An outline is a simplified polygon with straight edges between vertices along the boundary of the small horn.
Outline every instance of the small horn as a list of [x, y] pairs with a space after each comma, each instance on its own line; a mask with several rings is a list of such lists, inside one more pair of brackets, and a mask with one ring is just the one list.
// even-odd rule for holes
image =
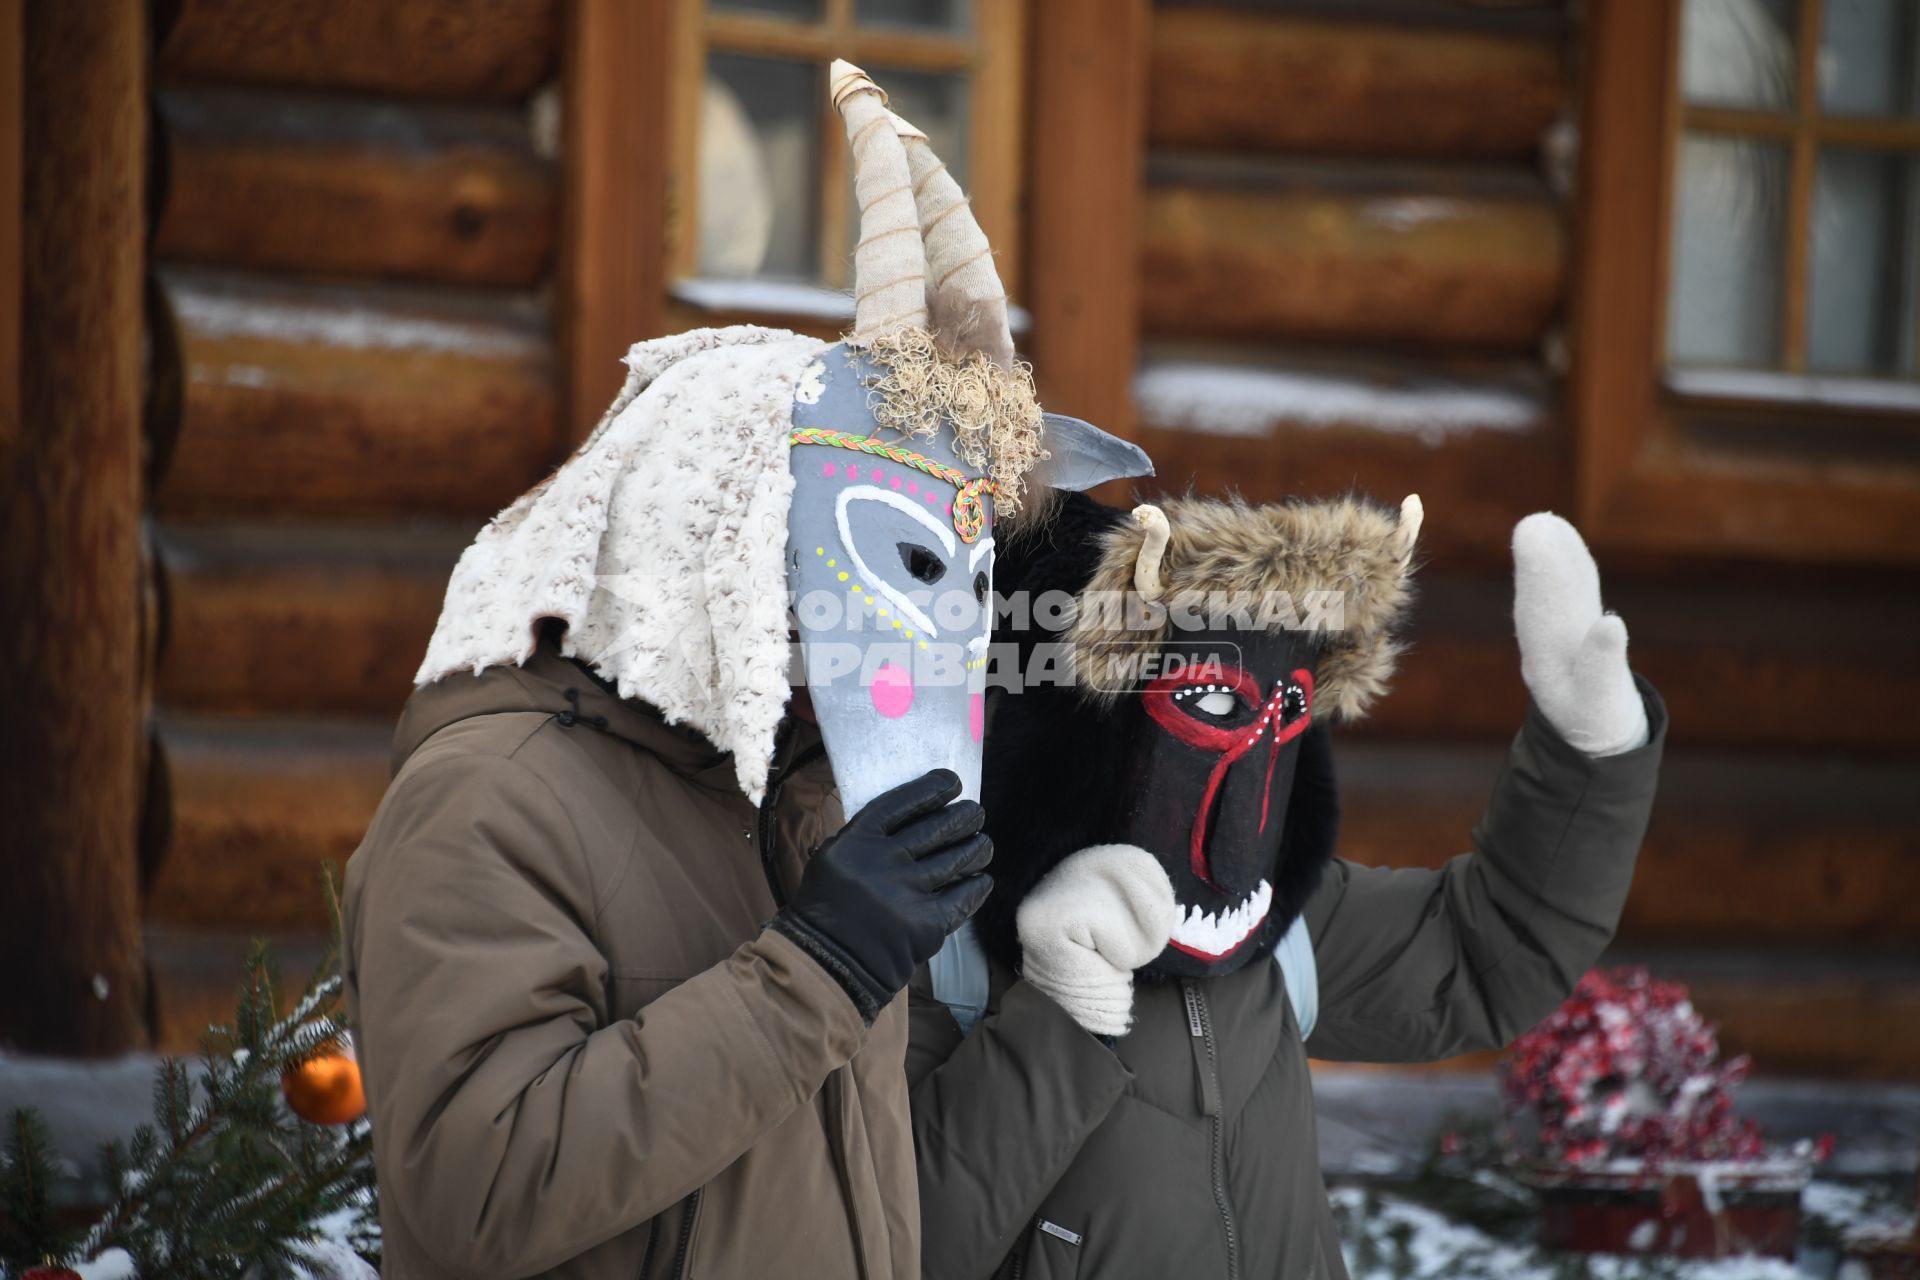
[[928, 324], [927, 265], [910, 169], [883, 92], [863, 70], [843, 60], [835, 60], [830, 67], [830, 98], [844, 120], [855, 163], [855, 192], [860, 210], [860, 239], [855, 251], [855, 320], [853, 337], [856, 342], [902, 328]]
[[1133, 577], [1135, 590], [1147, 602], [1157, 601], [1164, 596], [1167, 587], [1160, 571], [1170, 535], [1170, 525], [1163, 511], [1153, 504], [1143, 504], [1133, 509], [1133, 519], [1144, 528], [1144, 539], [1137, 557]]
[[1396, 548], [1403, 561], [1411, 557], [1424, 517], [1424, 510], [1422, 502], [1418, 495], [1409, 495], [1403, 501], [1395, 537]]

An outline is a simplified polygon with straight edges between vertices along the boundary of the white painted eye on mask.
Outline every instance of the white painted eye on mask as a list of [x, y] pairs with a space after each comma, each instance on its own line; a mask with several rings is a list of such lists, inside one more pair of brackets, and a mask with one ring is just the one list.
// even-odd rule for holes
[[1232, 713], [1238, 705], [1238, 700], [1233, 694], [1224, 692], [1212, 692], [1204, 695], [1197, 700], [1197, 709], [1211, 716], [1224, 717]]
[[835, 517], [841, 545], [867, 585], [888, 601], [900, 616], [929, 638], [938, 637], [938, 629], [922, 608], [887, 580], [889, 575], [875, 572], [875, 564], [887, 564], [890, 558], [901, 558], [912, 572], [914, 547], [903, 552], [897, 539], [888, 539], [886, 548], [858, 546], [852, 531], [849, 511], [857, 502], [879, 502], [908, 517], [930, 534], [943, 553], [942, 565], [950, 565], [957, 547], [952, 529], [898, 493], [872, 485], [858, 485], [845, 488], [836, 497]]

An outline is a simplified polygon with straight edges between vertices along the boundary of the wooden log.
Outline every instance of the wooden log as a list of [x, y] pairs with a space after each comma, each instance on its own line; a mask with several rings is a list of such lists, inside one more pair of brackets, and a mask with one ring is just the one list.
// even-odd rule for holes
[[176, 821], [173, 846], [152, 887], [146, 910], [151, 921], [205, 931], [323, 930], [327, 924], [319, 879], [325, 863], [343, 865], [360, 841], [387, 785], [391, 730], [386, 724], [344, 725], [277, 722], [250, 725], [176, 721], [165, 726], [164, 739], [172, 768]]
[[1125, 435], [1133, 412], [1128, 390], [1137, 351], [1140, 284], [1136, 268], [1142, 192], [1140, 141], [1144, 127], [1150, 8], [1146, 0], [1052, 0], [1034, 8], [1033, 117], [1045, 125], [1034, 129], [1029, 211], [1030, 269], [1026, 302], [1033, 315], [1033, 352], [1037, 375], [1050, 404]]
[[[250, 716], [367, 716], [388, 724], [400, 711], [440, 610], [449, 574], [460, 547], [441, 537], [422, 550], [394, 546], [391, 538], [367, 548], [363, 539], [300, 529], [278, 538], [258, 527], [239, 527], [166, 538], [172, 644], [160, 674], [159, 696], [172, 713]], [[419, 530], [408, 530], [408, 541], [421, 541]], [[461, 530], [453, 538], [462, 544], [470, 531]]]
[[1155, 10], [1152, 27], [1148, 121], [1150, 142], [1155, 146], [1482, 161], [1525, 161], [1563, 109], [1567, 93], [1560, 42], [1549, 38], [1400, 27], [1241, 10], [1162, 6]]
[[0, 802], [7, 835], [0, 845], [0, 963], [21, 980], [0, 984], [0, 1044], [31, 1052], [96, 1055], [124, 1052], [144, 1040], [136, 840], [140, 795], [141, 285], [145, 220], [147, 28], [144, 5], [31, 0], [21, 23], [25, 90], [22, 104], [21, 271], [22, 340], [18, 430], [0, 444], [0, 694]]
[[[1788, 579], [1773, 587], [1692, 575], [1651, 581], [1612, 573], [1603, 556], [1605, 603], [1629, 623], [1632, 665], [1654, 683], [1668, 704], [1676, 745], [1800, 751], [1831, 749], [1873, 757], [1920, 752], [1920, 725], [1911, 717], [1885, 714], [1887, 706], [1920, 706], [1920, 592], [1900, 593], [1860, 575], [1828, 571], [1820, 582]], [[1511, 575], [1468, 577], [1427, 567], [1422, 570], [1408, 630], [1412, 644], [1387, 695], [1352, 733], [1372, 738], [1505, 740], [1517, 729], [1527, 704], [1512, 629]], [[1817, 629], [1781, 625], [1783, 599], [1803, 616], [1822, 619]]]
[[[1419, 492], [1432, 516], [1422, 530], [1422, 555], [1437, 566], [1506, 569], [1513, 523], [1535, 509], [1557, 506], [1566, 487], [1563, 434], [1542, 403], [1531, 415], [1522, 407], [1499, 419], [1464, 416], [1449, 424], [1373, 419], [1361, 413], [1310, 414], [1279, 397], [1268, 410], [1254, 404], [1208, 409], [1199, 399], [1160, 382], [1151, 365], [1135, 385], [1140, 391], [1140, 419], [1131, 436], [1155, 460], [1156, 477], [1140, 486], [1147, 492], [1241, 493], [1253, 501], [1333, 494], [1356, 488], [1388, 503]], [[1178, 369], [1182, 383], [1208, 383], [1204, 365]]]
[[525, 97], [551, 76], [557, 63], [559, 0], [493, 0], [483, 5], [460, 0], [284, 0], [267, 6], [248, 0], [186, 0], [158, 55], [157, 70], [163, 82], [207, 82], [357, 90], [394, 95], [511, 102]]
[[176, 89], [162, 93], [160, 119], [167, 132], [171, 179], [155, 252], [176, 261], [310, 273], [494, 285], [535, 285], [547, 271], [553, 242], [556, 198], [553, 166], [535, 154], [523, 119], [507, 110], [365, 104], [330, 98], [296, 98], [245, 91]]
[[[246, 961], [254, 935], [231, 931], [187, 931], [156, 923], [146, 930], [146, 945], [155, 1014], [154, 1049], [163, 1055], [196, 1056], [207, 1027], [233, 1024], [237, 991], [244, 978]], [[310, 974], [325, 956], [326, 940], [323, 929], [274, 935], [267, 940], [278, 978], [277, 986], [283, 1010], [298, 999]]]
[[[1902, 762], [1837, 761], [1810, 755], [1724, 753], [1673, 749], [1665, 759], [1659, 794], [1621, 926], [1621, 936], [1640, 943], [1862, 945], [1903, 943], [1920, 933], [1920, 894], [1913, 893], [1913, 863], [1920, 846], [1920, 814], [1909, 801], [1911, 769]], [[1337, 759], [1343, 799], [1342, 855], [1366, 864], [1434, 867], [1470, 847], [1469, 838], [1497, 778], [1503, 750], [1343, 740]]]
[[1184, 337], [1234, 337], [1526, 352], [1540, 341], [1560, 304], [1564, 270], [1564, 237], [1559, 213], [1548, 199], [1433, 191], [1395, 194], [1311, 187], [1257, 191], [1180, 186], [1151, 188], [1145, 201], [1140, 266], [1143, 322], [1150, 333]]
[[257, 517], [280, 520], [304, 517], [489, 516], [538, 480], [550, 464], [556, 448], [557, 398], [551, 348], [539, 316], [529, 308], [393, 290], [282, 286], [207, 274], [169, 273], [169, 297], [179, 320], [188, 374], [183, 428], [176, 456], [156, 501], [163, 514], [187, 519]]

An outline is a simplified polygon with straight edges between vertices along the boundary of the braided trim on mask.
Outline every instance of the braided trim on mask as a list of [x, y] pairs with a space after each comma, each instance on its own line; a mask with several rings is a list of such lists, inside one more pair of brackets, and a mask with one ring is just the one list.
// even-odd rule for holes
[[981, 494], [998, 495], [998, 483], [990, 477], [969, 477], [963, 472], [903, 447], [866, 436], [823, 428], [796, 428], [789, 435], [789, 445], [819, 445], [846, 449], [878, 457], [910, 467], [956, 487], [958, 495], [952, 506], [953, 524], [962, 541], [969, 544], [976, 541], [985, 525], [985, 512]]

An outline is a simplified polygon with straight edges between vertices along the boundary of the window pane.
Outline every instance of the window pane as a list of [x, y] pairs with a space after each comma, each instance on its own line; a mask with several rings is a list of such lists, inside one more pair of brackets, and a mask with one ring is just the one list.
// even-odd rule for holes
[[821, 0], [708, 0], [708, 9], [716, 11], [744, 12], [811, 21], [820, 19], [822, 5]]
[[1683, 16], [1682, 45], [1682, 83], [1687, 101], [1700, 105], [1768, 109], [1788, 108], [1793, 104], [1795, 77], [1795, 10], [1794, 0], [1686, 0]]
[[1920, 225], [1915, 213], [1920, 169], [1911, 157], [1836, 149], [1820, 154], [1814, 198], [1810, 279], [1808, 367], [1813, 372], [1896, 376], [1913, 372], [1915, 252]]
[[724, 54], [711, 55], [702, 108], [700, 144], [699, 271], [702, 275], [737, 277], [760, 275], [809, 279], [817, 275], [818, 239], [819, 105], [824, 96], [819, 68], [803, 63]]
[[1668, 308], [1668, 356], [1673, 362], [1768, 367], [1780, 363], [1779, 320], [1784, 254], [1784, 219], [1787, 155], [1783, 146], [1741, 139], [1687, 135], [1681, 145], [1676, 185]]
[[963, 32], [971, 28], [972, 0], [858, 0], [857, 19], [862, 24], [895, 26], [946, 32]]
[[[891, 110], [927, 134], [929, 145], [964, 191], [968, 189], [969, 160], [968, 115], [969, 85], [964, 75], [915, 72], [882, 68], [869, 70], [875, 81], [885, 87]], [[858, 205], [851, 193], [851, 178], [849, 174], [849, 251], [859, 242]]]
[[1920, 33], [1920, 8], [1911, 0], [1826, 0], [1822, 15], [1822, 47], [1818, 67], [1823, 111], [1835, 115], [1897, 117], [1916, 115], [1915, 76], [1916, 35]]

